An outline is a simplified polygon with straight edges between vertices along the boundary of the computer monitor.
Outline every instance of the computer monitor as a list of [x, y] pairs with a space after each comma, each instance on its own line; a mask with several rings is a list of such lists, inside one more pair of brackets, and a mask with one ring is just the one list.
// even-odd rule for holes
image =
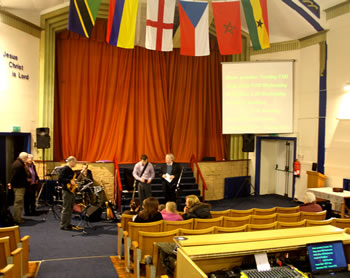
[[313, 273], [327, 273], [336, 272], [340, 271], [347, 270], [347, 264], [346, 260], [342, 241], [335, 241], [331, 242], [325, 242], [312, 244], [308, 244], [307, 247], [308, 255], [310, 263], [311, 271]]

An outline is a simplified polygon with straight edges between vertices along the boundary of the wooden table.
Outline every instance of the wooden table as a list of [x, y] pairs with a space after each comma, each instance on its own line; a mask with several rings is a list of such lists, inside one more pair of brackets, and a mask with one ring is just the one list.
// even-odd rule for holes
[[333, 234], [338, 234], [343, 233], [343, 229], [338, 228], [334, 226], [328, 225], [323, 226], [303, 227], [287, 229], [279, 230], [280, 229], [272, 230], [268, 230], [256, 232], [246, 232], [230, 233], [216, 234], [200, 235], [186, 236], [187, 240], [175, 240], [178, 246], [182, 247], [197, 246], [209, 245], [213, 245], [242, 242], [263, 241], [277, 239], [283, 239], [300, 237], [311, 236], [315, 236]]
[[[286, 230], [294, 230], [294, 236], [287, 238], [278, 238], [274, 239], [245, 242], [244, 241], [231, 243], [217, 244], [211, 244], [196, 246], [195, 245], [178, 248], [177, 261], [177, 277], [206, 278], [206, 273], [223, 269], [230, 269], [234, 266], [240, 266], [243, 257], [258, 253], [270, 253], [304, 250], [307, 244], [314, 243], [341, 240], [347, 248], [350, 244], [350, 235], [344, 232], [340, 233], [334, 233], [319, 235], [314, 235], [315, 231], [309, 227], [304, 228], [299, 228], [278, 230], [281, 234], [286, 232], [290, 232]], [[311, 235], [298, 237], [297, 229], [309, 229]], [[250, 232], [245, 234], [255, 234], [257, 239], [261, 239], [266, 236], [265, 230], [264, 231]], [[236, 235], [243, 233], [234, 233]], [[274, 232], [272, 230], [267, 232]]]
[[341, 212], [341, 218], [345, 218], [345, 210], [349, 211], [349, 209], [346, 205], [346, 200], [350, 198], [350, 191], [343, 190], [345, 191], [341, 192], [333, 192], [333, 188], [331, 187], [324, 187], [322, 188], [310, 188], [307, 190], [313, 193], [314, 193], [316, 197], [327, 200], [330, 200], [332, 204], [332, 209]]

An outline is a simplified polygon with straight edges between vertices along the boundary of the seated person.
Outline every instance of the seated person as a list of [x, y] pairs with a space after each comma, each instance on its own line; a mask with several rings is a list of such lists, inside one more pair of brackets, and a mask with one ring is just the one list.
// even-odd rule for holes
[[183, 219], [179, 214], [176, 209], [176, 203], [174, 202], [167, 202], [166, 204], [166, 208], [161, 211], [162, 216], [164, 220], [175, 221], [182, 221]]
[[160, 211], [160, 212], [165, 209], [165, 204], [160, 204], [158, 207], [158, 211]]
[[83, 185], [93, 181], [93, 178], [91, 170], [88, 169], [88, 163], [83, 163], [82, 168], [82, 169], [79, 174], [77, 178], [77, 181]]
[[130, 202], [130, 210], [127, 210], [123, 212], [123, 214], [136, 215], [138, 214], [140, 207], [140, 203], [139, 199], [132, 199]]
[[147, 197], [143, 202], [143, 210], [139, 213], [137, 214], [133, 220], [135, 222], [143, 223], [159, 221], [159, 220], [163, 220], [161, 213], [158, 210], [159, 203], [157, 199], [153, 197]]
[[186, 220], [192, 218], [204, 218], [202, 219], [212, 218], [211, 214], [210, 213], [211, 206], [210, 204], [202, 203], [200, 201], [196, 195], [190, 195], [186, 197], [186, 205], [184, 208], [184, 213], [182, 216], [184, 220]]
[[311, 212], [319, 212], [323, 211], [322, 207], [318, 204], [316, 202], [316, 198], [314, 194], [315, 193], [310, 192], [306, 192], [304, 199], [304, 204], [300, 206], [300, 211]]

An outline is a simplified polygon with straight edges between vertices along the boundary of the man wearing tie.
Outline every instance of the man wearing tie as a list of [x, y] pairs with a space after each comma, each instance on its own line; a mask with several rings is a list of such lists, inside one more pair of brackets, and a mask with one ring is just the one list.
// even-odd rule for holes
[[149, 162], [148, 163], [148, 158], [146, 154], [142, 154], [141, 157], [141, 161], [135, 164], [133, 171], [133, 177], [136, 179], [138, 192], [141, 206], [143, 204], [143, 200], [147, 198], [152, 196], [151, 181], [154, 179], [155, 173], [153, 165]]
[[169, 153], [170, 154], [167, 154], [165, 158], [166, 164], [161, 166], [160, 177], [161, 175], [162, 179], [163, 190], [165, 198], [165, 202], [172, 201], [176, 201], [176, 196], [175, 191], [177, 183], [178, 180], [181, 172], [181, 168], [179, 164], [175, 162], [174, 161], [175, 158], [173, 154]]

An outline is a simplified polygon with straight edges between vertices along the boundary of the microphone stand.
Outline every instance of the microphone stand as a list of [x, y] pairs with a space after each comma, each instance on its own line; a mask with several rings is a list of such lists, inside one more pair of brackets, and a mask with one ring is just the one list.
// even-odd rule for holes
[[176, 187], [175, 192], [176, 190], [176, 203], [177, 209], [179, 209], [181, 202], [181, 197], [180, 190], [181, 192], [180, 183], [182, 178], [183, 170], [184, 172], [184, 167], [183, 167], [180, 174]]

